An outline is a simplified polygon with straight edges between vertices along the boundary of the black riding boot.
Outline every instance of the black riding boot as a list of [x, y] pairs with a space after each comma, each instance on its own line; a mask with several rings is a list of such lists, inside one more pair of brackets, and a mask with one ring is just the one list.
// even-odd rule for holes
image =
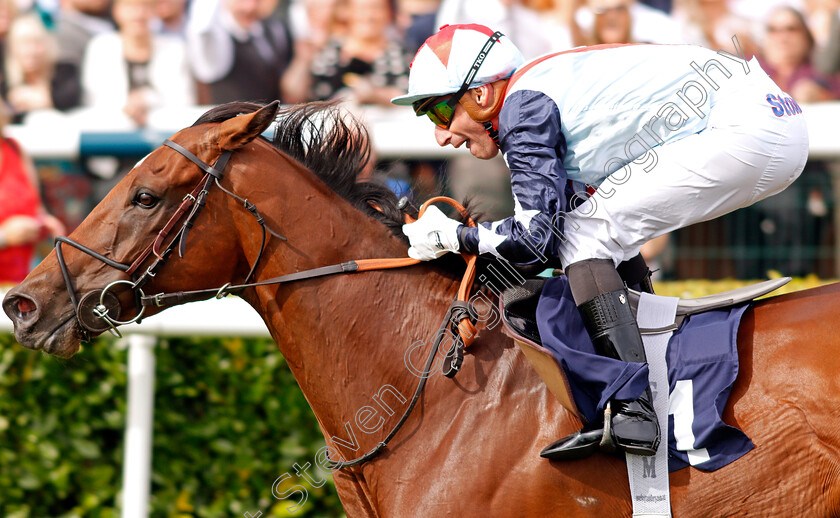
[[[579, 306], [588, 332], [598, 354], [627, 362], [644, 363], [646, 358], [642, 341], [635, 319], [630, 307], [626, 288], [601, 295]], [[612, 401], [612, 430], [613, 438], [618, 447], [629, 453], [640, 455], [654, 455], [661, 436], [658, 421], [653, 406], [651, 390], [647, 388], [635, 401]]]
[[648, 268], [646, 261], [640, 253], [632, 258], [622, 262], [616, 268], [617, 272], [627, 288], [642, 292], [654, 294], [651, 277], [653, 272]]
[[[588, 332], [598, 354], [628, 362], [646, 362], [646, 357], [636, 321], [630, 308], [627, 292], [611, 261], [591, 260], [573, 264], [566, 269], [575, 300], [581, 298], [586, 301], [578, 305]], [[647, 387], [640, 397], [633, 401], [611, 401], [611, 433], [607, 440], [603, 440], [604, 427], [600, 424], [589, 426], [550, 445], [541, 452], [541, 456], [555, 460], [562, 460], [586, 457], [600, 448], [602, 442], [607, 450], [617, 445], [619, 450], [638, 455], [654, 455], [660, 440], [660, 427], [654, 410], [650, 391]]]

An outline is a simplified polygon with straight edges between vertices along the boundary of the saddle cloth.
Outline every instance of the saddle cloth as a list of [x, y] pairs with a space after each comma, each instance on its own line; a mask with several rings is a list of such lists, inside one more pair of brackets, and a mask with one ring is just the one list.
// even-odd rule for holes
[[[668, 467], [671, 472], [691, 465], [705, 471], [714, 471], [738, 459], [753, 448], [753, 444], [743, 432], [722, 422], [722, 414], [738, 372], [738, 359], [736, 337], [740, 321], [749, 304], [744, 303], [688, 316], [669, 341], [666, 356], [671, 403], [669, 408]], [[607, 401], [611, 399], [636, 399], [648, 382], [648, 365], [629, 363], [596, 355], [564, 276], [547, 279], [536, 309], [536, 320], [543, 347], [549, 350], [564, 372], [579, 415], [588, 422], [597, 422]], [[675, 428], [681, 436], [674, 437]]]

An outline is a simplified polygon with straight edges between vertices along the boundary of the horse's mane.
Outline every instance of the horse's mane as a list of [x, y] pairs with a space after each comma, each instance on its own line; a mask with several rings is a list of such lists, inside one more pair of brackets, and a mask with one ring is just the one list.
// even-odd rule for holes
[[[362, 212], [386, 225], [396, 236], [406, 239], [401, 230], [404, 218], [396, 196], [386, 185], [375, 180], [359, 180], [359, 176], [372, 156], [369, 135], [362, 123], [348, 114], [336, 102], [312, 102], [282, 107], [278, 113], [275, 135], [268, 141], [276, 148], [299, 162], [315, 174], [333, 190]], [[222, 122], [242, 113], [253, 113], [263, 105], [245, 102], [235, 102], [215, 107], [203, 114], [193, 125]]]

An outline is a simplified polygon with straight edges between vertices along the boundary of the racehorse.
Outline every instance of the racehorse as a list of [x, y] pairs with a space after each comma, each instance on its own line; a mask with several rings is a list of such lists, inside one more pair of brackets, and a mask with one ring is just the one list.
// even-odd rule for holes
[[[65, 358], [77, 352], [80, 340], [108, 328], [86, 329], [74, 306], [106, 305], [125, 321], [140, 312], [132, 280], [145, 269], [144, 293], [200, 290], [207, 299], [221, 286], [251, 278], [257, 281], [356, 259], [405, 256], [407, 245], [399, 230], [404, 218], [394, 195], [372, 183], [356, 181], [370, 146], [359, 124], [345, 122], [332, 105], [300, 105], [279, 119], [273, 143], [260, 136], [275, 119], [277, 104], [260, 107], [241, 103], [215, 108], [170, 139], [197, 160], [171, 146], [161, 146], [136, 165], [63, 244], [77, 243], [52, 252], [3, 302], [20, 344]], [[334, 483], [348, 516], [598, 516], [630, 516], [632, 508], [624, 460], [605, 454], [559, 464], [538, 457], [546, 444], [578, 428], [580, 423], [549, 392], [511, 339], [486, 322], [454, 379], [432, 374], [416, 407], [387, 448], [369, 462], [335, 471]], [[723, 418], [741, 429], [751, 438], [756, 448], [735, 462], [711, 473], [688, 468], [670, 474], [673, 516], [840, 516], [840, 418], [833, 408], [840, 386], [840, 326], [840, 283], [759, 301], [745, 314], [737, 337], [741, 368]], [[459, 273], [452, 263], [440, 260], [403, 268], [327, 276], [245, 288], [239, 293], [263, 318], [314, 411], [333, 458], [353, 458], [378, 444], [402, 413], [419, 378], [405, 363], [410, 348], [422, 358], [457, 288]], [[153, 253], [144, 253], [191, 196], [206, 201], [187, 238], [172, 237], [183, 257], [164, 241]], [[209, 184], [208, 169], [224, 169], [218, 188], [195, 189]], [[281, 237], [263, 238], [261, 221]], [[151, 303], [147, 314], [162, 310]], [[149, 266], [168, 258], [163, 267]]]

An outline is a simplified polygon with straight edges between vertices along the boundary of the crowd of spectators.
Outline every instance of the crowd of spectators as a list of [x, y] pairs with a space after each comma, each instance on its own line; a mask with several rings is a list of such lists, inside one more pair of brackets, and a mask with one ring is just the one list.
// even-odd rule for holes
[[507, 0], [0, 0], [0, 42], [4, 64], [0, 93], [20, 121], [32, 110], [51, 108], [61, 111], [108, 103], [142, 127], [146, 109], [192, 103], [213, 104], [242, 99], [293, 102], [340, 97], [358, 104], [388, 105], [389, 98], [406, 88], [409, 63], [418, 46], [442, 24], [478, 22], [502, 31], [516, 43], [527, 58], [589, 44], [638, 42], [695, 44], [715, 49], [734, 50], [734, 37], [745, 55], [757, 55], [766, 69], [801, 102], [837, 99], [840, 63], [840, 0], [825, 0]]
[[[80, 108], [99, 108], [141, 129], [150, 110], [242, 100], [296, 102], [321, 99], [343, 99], [351, 109], [359, 105], [390, 106], [388, 99], [406, 90], [410, 60], [423, 40], [445, 24], [478, 22], [502, 31], [516, 43], [527, 58], [584, 45], [607, 43], [688, 43], [756, 56], [766, 71], [798, 101], [806, 103], [840, 99], [840, 0], [206, 0], [0, 0], [0, 59], [2, 63], [0, 94], [14, 122], [25, 123], [30, 115], [47, 110], [71, 112]], [[449, 163], [411, 163], [405, 170], [418, 183], [446, 184], [450, 193], [460, 197], [485, 189], [497, 197], [483, 207], [492, 218], [511, 211], [504, 203], [507, 178], [504, 166], [456, 160]], [[113, 164], [106, 177], [118, 176], [125, 168]], [[97, 167], [81, 166], [86, 174]]]

